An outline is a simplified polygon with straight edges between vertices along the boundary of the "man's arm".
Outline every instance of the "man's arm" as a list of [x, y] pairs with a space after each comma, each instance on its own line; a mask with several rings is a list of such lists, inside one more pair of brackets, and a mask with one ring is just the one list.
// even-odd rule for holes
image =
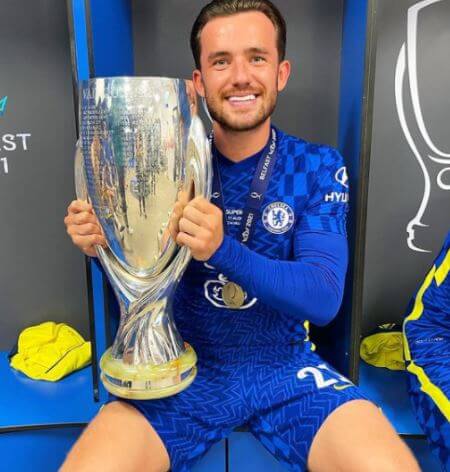
[[231, 237], [225, 236], [221, 245], [208, 262], [234, 282], [238, 283], [252, 296], [256, 297], [262, 302], [301, 320], [308, 320], [317, 325], [322, 326], [327, 324], [334, 318], [341, 304], [348, 257], [347, 242], [345, 236], [333, 233], [303, 231], [296, 235], [296, 253], [294, 261], [272, 260], [251, 250]]
[[330, 148], [316, 156], [320, 159], [315, 178], [311, 184], [308, 202], [296, 225], [294, 240], [294, 260], [290, 261], [273, 260], [255, 252], [228, 236], [223, 235], [222, 211], [214, 205], [201, 198], [195, 199], [184, 208], [180, 223], [177, 242], [190, 247], [194, 258], [201, 261], [207, 261], [231, 280], [239, 284], [253, 296], [276, 309], [284, 311], [301, 320], [308, 320], [317, 325], [325, 325], [331, 321], [338, 311], [342, 299], [348, 260], [348, 250], [346, 236], [346, 216], [348, 208], [348, 184], [344, 161], [336, 150]]
[[317, 325], [324, 325], [330, 322], [336, 314], [341, 302], [348, 256], [346, 237], [337, 233], [313, 230], [298, 230], [295, 241], [295, 261], [272, 260], [251, 250], [230, 236], [224, 236], [223, 229], [222, 212], [219, 208], [202, 198], [198, 197], [185, 206], [179, 224], [179, 232], [176, 238], [177, 243], [189, 247], [194, 258], [200, 261], [206, 261], [261, 301], [277, 309], [284, 311], [301, 320], [308, 320]]

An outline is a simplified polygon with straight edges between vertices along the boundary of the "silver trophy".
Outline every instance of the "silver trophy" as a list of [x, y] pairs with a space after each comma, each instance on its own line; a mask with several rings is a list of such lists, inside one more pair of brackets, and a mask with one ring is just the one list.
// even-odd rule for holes
[[196, 356], [193, 348], [182, 340], [173, 321], [172, 302], [174, 291], [191, 257], [188, 248], [177, 246], [168, 234], [168, 222], [179, 191], [184, 190], [192, 196], [202, 195], [210, 198], [212, 175], [209, 144], [201, 121], [197, 114], [196, 94], [190, 81], [151, 77], [117, 77], [92, 79], [82, 82], [80, 93], [80, 137], [75, 160], [75, 173], [77, 197], [91, 202], [104, 233], [108, 246], [105, 250], [97, 245], [97, 254], [119, 301], [121, 313], [119, 328], [113, 345], [103, 354], [100, 363], [102, 381], [108, 391], [120, 397], [139, 399], [161, 398], [178, 393], [190, 385], [196, 374]]

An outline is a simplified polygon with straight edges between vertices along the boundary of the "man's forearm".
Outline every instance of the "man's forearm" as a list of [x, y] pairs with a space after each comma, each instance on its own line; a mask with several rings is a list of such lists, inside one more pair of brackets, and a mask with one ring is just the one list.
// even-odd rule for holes
[[319, 253], [314, 256], [310, 254], [306, 260], [286, 261], [273, 260], [258, 254], [229, 236], [225, 236], [223, 243], [218, 250], [208, 262], [234, 282], [238, 283], [252, 296], [257, 297], [260, 301], [281, 311], [286, 312], [301, 320], [308, 320], [317, 325], [325, 325], [331, 321], [336, 314], [341, 303], [345, 270], [343, 275], [339, 273], [347, 261], [347, 249], [345, 239], [341, 250], [345, 252], [340, 256], [346, 260], [337, 268], [334, 260], [336, 247], [330, 255], [325, 252]]

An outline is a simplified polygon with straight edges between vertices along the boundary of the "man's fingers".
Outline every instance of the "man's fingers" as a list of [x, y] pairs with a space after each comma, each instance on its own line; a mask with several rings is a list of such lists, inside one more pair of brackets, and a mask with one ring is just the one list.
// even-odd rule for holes
[[205, 229], [193, 222], [186, 218], [182, 217], [179, 222], [179, 232], [183, 232], [196, 237], [201, 236], [203, 232], [204, 234]]
[[195, 208], [201, 212], [207, 214], [216, 214], [216, 213], [221, 210], [215, 205], [209, 202], [208, 200], [201, 196], [199, 196], [190, 201], [188, 205], [193, 207]]
[[100, 227], [96, 224], [90, 223], [86, 223], [88, 224], [78, 225], [72, 225], [70, 230], [76, 232], [76, 234], [81, 235], [92, 235], [97, 234], [103, 236], [103, 233]]
[[170, 234], [175, 241], [176, 237], [176, 236], [179, 231], [179, 219], [180, 217], [173, 213], [172, 214], [170, 218], [168, 226], [168, 230]]
[[183, 211], [185, 207], [185, 202], [187, 202], [187, 196], [186, 192], [180, 191], [178, 195], [179, 200], [175, 204], [172, 211], [169, 222], [169, 231], [174, 240], [179, 230], [179, 221], [183, 214]]
[[97, 257], [95, 246], [99, 245], [103, 247], [107, 246], [103, 231], [94, 212], [91, 204], [81, 200], [75, 200], [70, 203], [67, 210], [67, 214], [64, 220], [67, 230], [74, 244], [79, 248], [88, 256], [93, 257]]
[[175, 241], [178, 230], [173, 226], [175, 225], [171, 223], [173, 222], [169, 222], [168, 229], [169, 232], [173, 240], [174, 239]]
[[179, 230], [179, 220], [181, 216], [182, 213], [178, 213], [174, 211], [171, 216], [170, 218], [168, 227], [171, 234], [176, 234]]
[[195, 250], [199, 248], [201, 244], [196, 238], [188, 234], [183, 232], [179, 232], [176, 238], [176, 242], [181, 246], [186, 246], [190, 248], [191, 250]]
[[87, 236], [79, 235], [73, 235], [72, 238], [74, 244], [81, 248], [88, 248], [92, 246], [97, 245], [106, 246], [106, 241], [104, 237], [100, 235], [96, 234], [92, 235], [85, 235]]
[[190, 201], [189, 204], [190, 205], [195, 208], [204, 213], [208, 213], [210, 211], [210, 207], [211, 203], [207, 201], [204, 197], [200, 196], [198, 196]]
[[177, 202], [178, 202], [184, 207], [189, 201], [189, 196], [188, 192], [182, 190], [178, 192], [177, 198]]
[[98, 256], [96, 251], [96, 247], [87, 247], [85, 248], [81, 248], [81, 249], [87, 256], [92, 257], [96, 257]]
[[169, 225], [168, 230], [171, 237], [175, 242], [177, 237], [178, 232], [176, 231]]
[[91, 213], [83, 211], [79, 213], [70, 215], [70, 223], [72, 224], [79, 225], [83, 225], [89, 223], [94, 224], [99, 226], [98, 221], [95, 215]]
[[180, 218], [183, 212], [184, 206], [180, 202], [176, 202], [174, 206], [172, 211], [171, 218], [178, 219]]
[[75, 200], [70, 203], [70, 204], [68, 208], [68, 212], [71, 213], [77, 213], [85, 211], [90, 212], [93, 210], [92, 205], [85, 201], [81, 200]]
[[205, 219], [205, 214], [198, 209], [191, 205], [188, 205], [184, 208], [183, 213], [183, 218], [185, 218], [200, 226], [201, 226]]

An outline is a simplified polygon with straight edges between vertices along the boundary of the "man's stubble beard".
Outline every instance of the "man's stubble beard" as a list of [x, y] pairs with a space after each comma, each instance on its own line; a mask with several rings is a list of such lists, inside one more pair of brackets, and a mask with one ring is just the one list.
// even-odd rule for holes
[[[237, 119], [235, 123], [232, 118], [227, 118], [227, 113], [222, 111], [218, 105], [217, 107], [215, 99], [206, 93], [205, 98], [207, 107], [212, 119], [220, 125], [225, 131], [241, 132], [254, 130], [264, 123], [274, 112], [277, 101], [278, 93], [276, 90], [270, 94], [268, 102], [263, 104], [257, 115], [249, 122], [241, 123], [243, 124], [238, 123], [239, 119]], [[222, 102], [222, 98], [220, 98], [220, 103]]]

